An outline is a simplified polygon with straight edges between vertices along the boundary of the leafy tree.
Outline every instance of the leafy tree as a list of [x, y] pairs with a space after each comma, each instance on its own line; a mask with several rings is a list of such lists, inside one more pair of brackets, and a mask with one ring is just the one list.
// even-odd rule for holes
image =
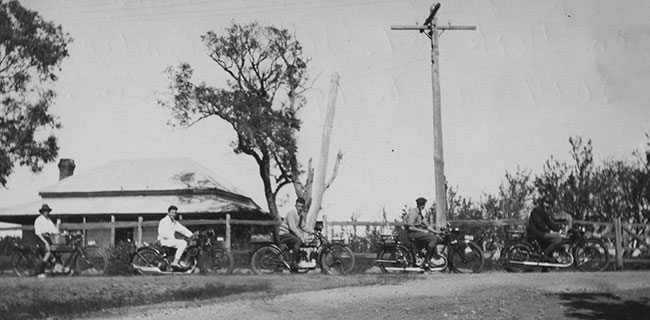
[[586, 219], [591, 216], [598, 214], [593, 206], [594, 172], [599, 168], [595, 168], [593, 160], [593, 150], [590, 139], [585, 145], [580, 137], [568, 139], [571, 145], [571, 155], [574, 161], [573, 165], [565, 163], [561, 163], [552, 157], [545, 164], [543, 174], [535, 179], [535, 183], [539, 196], [548, 196], [552, 201], [553, 211], [565, 211], [572, 215], [572, 217], [579, 219]]
[[506, 181], [500, 185], [497, 195], [486, 195], [486, 199], [481, 203], [481, 207], [484, 214], [484, 218], [489, 219], [524, 219], [531, 210], [531, 204], [533, 195], [535, 190], [532, 181], [531, 172], [528, 170], [523, 170], [517, 167], [517, 171], [513, 174], [506, 172], [505, 177]]
[[[447, 213], [450, 218], [456, 220], [463, 220], [480, 219], [482, 215], [480, 211], [472, 200], [464, 197], [459, 194], [457, 188], [451, 187], [447, 189]], [[435, 210], [431, 210], [431, 212], [435, 212]], [[433, 207], [435, 209], [435, 203]]]
[[0, 153], [0, 184], [6, 187], [7, 179], [12, 173], [15, 163], [29, 167], [34, 172], [39, 172], [45, 163], [53, 161], [56, 157], [59, 149], [56, 138], [52, 135], [43, 139], [41, 130], [46, 128], [57, 129], [61, 126], [58, 120], [48, 111], [56, 94], [49, 86], [57, 80], [56, 72], [61, 70], [61, 63], [68, 55], [67, 46], [72, 40], [68, 34], [64, 34], [61, 27], [45, 20], [36, 12], [26, 9], [17, 1], [0, 2]]
[[307, 90], [307, 65], [309, 60], [303, 57], [302, 47], [296, 37], [287, 30], [271, 26], [263, 27], [256, 22], [241, 25], [233, 22], [222, 36], [211, 30], [201, 37], [211, 59], [224, 73], [227, 79], [225, 89], [208, 86], [204, 82], [197, 84], [192, 82], [193, 68], [187, 63], [182, 63], [176, 68], [169, 67], [167, 71], [171, 82], [170, 89], [174, 95], [171, 102], [159, 101], [161, 105], [171, 109], [176, 125], [188, 127], [206, 118], [217, 116], [230, 124], [237, 134], [237, 140], [231, 143], [235, 153], [248, 155], [256, 161], [269, 210], [274, 217], [279, 218], [276, 202], [277, 194], [284, 185], [293, 184], [297, 195], [306, 198], [309, 205], [313, 172], [310, 161], [306, 181], [302, 183], [299, 176], [304, 173], [297, 159], [298, 148], [296, 136], [302, 125], [296, 113], [307, 103], [303, 93]]

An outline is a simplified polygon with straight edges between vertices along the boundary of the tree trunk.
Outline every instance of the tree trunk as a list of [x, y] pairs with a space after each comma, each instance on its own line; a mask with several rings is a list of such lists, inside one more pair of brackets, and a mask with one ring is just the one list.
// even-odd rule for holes
[[333, 125], [335, 110], [335, 103], [336, 99], [339, 76], [336, 72], [331, 76], [330, 89], [330, 93], [327, 112], [323, 130], [320, 153], [319, 165], [314, 176], [312, 192], [312, 200], [313, 202], [309, 209], [307, 216], [307, 228], [310, 230], [314, 230], [321, 206], [323, 193], [326, 187], [326, 176], [329, 151], [330, 137]]

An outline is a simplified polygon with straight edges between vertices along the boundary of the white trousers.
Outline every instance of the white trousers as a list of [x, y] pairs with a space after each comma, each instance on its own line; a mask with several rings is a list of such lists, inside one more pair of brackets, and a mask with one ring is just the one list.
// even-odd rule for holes
[[163, 239], [159, 242], [164, 246], [176, 248], [176, 251], [173, 263], [178, 263], [180, 260], [183, 253], [187, 246], [187, 242], [185, 240], [179, 239]]

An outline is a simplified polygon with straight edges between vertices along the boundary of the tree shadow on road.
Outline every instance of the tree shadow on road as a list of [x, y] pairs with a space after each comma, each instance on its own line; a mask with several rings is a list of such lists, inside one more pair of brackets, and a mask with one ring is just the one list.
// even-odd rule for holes
[[599, 293], [588, 292], [584, 293], [571, 293], [559, 294], [560, 299], [564, 301], [562, 303], [567, 309], [564, 314], [568, 317], [579, 319], [643, 319], [650, 314], [650, 296], [645, 292], [626, 292], [625, 296], [631, 295], [631, 297], [623, 298], [617, 294], [609, 293]]

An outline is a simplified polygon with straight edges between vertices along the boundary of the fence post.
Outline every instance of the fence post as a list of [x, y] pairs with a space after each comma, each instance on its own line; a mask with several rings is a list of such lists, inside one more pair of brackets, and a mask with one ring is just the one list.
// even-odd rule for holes
[[623, 243], [622, 234], [621, 221], [620, 217], [616, 217], [618, 218], [614, 218], [615, 236], [615, 242], [616, 264], [616, 269], [618, 270], [622, 270], [623, 268], [623, 248], [622, 241]]
[[143, 236], [143, 231], [142, 226], [143, 222], [143, 218], [144, 217], [140, 216], [138, 218], [138, 224], [136, 230], [137, 234], [136, 239], [136, 247], [138, 248], [142, 246]]
[[87, 229], [86, 225], [87, 221], [85, 215], [82, 219], [82, 225], [83, 223], [82, 230], [82, 238], [84, 245], [87, 245]]
[[111, 222], [110, 233], [110, 237], [109, 246], [114, 246], [115, 244], [115, 233], [116, 235], [115, 225], [116, 219], [114, 215], [111, 215]]
[[231, 218], [230, 214], [226, 214], [226, 227], [225, 244], [226, 250], [230, 251], [231, 249]]
[[326, 215], [322, 215], [323, 221], [323, 234], [326, 239], [330, 239], [331, 238], [329, 234], [329, 229], [327, 217]]

